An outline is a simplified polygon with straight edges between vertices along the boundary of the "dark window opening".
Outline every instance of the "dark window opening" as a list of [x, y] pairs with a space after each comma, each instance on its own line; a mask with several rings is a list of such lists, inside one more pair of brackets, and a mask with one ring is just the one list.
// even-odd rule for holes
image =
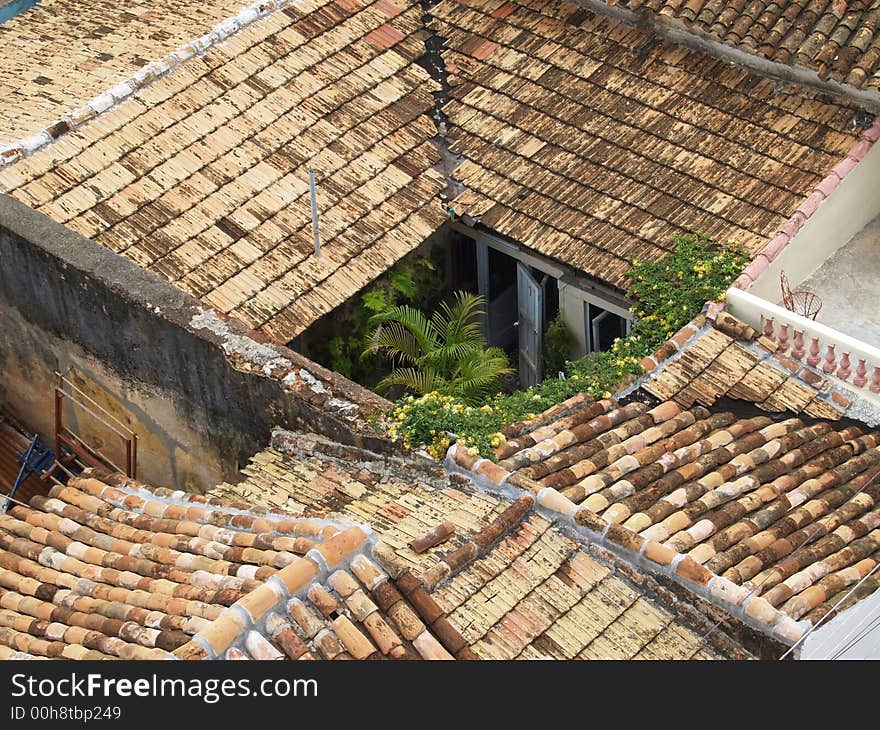
[[604, 309], [598, 305], [585, 302], [585, 323], [587, 352], [595, 352], [606, 351], [610, 349], [615, 339], [625, 337], [629, 330], [629, 320]]
[[518, 318], [517, 283], [517, 260], [493, 248], [488, 248], [488, 325], [487, 340], [490, 345], [502, 348], [512, 357], [516, 351], [518, 336], [516, 325]]
[[473, 293], [478, 293], [478, 282], [476, 248], [475, 242], [472, 238], [456, 233], [452, 237], [449, 249], [450, 255], [450, 264], [449, 268], [450, 274], [449, 283], [451, 290], [461, 290]]

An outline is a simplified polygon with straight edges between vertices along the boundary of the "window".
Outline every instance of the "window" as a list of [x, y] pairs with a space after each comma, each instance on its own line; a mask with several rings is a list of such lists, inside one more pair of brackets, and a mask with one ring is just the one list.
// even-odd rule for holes
[[610, 349], [615, 339], [626, 336], [629, 332], [631, 327], [631, 321], [607, 310], [596, 304], [585, 301], [584, 306], [585, 335], [586, 351], [591, 352], [605, 351]]

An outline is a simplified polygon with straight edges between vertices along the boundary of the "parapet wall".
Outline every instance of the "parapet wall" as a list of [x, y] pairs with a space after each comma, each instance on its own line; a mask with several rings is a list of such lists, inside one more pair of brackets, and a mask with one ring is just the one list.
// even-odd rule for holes
[[199, 491], [220, 480], [234, 478], [238, 465], [268, 443], [273, 426], [316, 432], [339, 442], [382, 452], [391, 448], [385, 437], [369, 428], [368, 416], [391, 405], [379, 396], [288, 349], [262, 340], [136, 264], [55, 222], [5, 194], [0, 194], [0, 407], [46, 438], [52, 437], [54, 371], [69, 373], [76, 385], [139, 434], [138, 477], [154, 483]]

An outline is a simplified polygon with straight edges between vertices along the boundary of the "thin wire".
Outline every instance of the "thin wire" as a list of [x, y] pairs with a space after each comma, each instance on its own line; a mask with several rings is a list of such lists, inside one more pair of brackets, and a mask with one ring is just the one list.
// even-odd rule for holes
[[850, 622], [853, 624], [842, 638], [839, 638], [836, 645], [831, 648], [830, 653], [836, 653], [837, 648], [844, 645], [848, 648], [854, 636], [857, 641], [866, 626], [870, 626], [873, 622], [875, 616], [866, 611], [862, 618], [858, 621]]
[[865, 631], [869, 632], [880, 617], [870, 614], [863, 617], [836, 645], [831, 648], [829, 658], [833, 659], [838, 658], [862, 638]]
[[[24, 507], [31, 508], [29, 504], [7, 495], [0, 495], [0, 503], [4, 500], [11, 502]], [[4, 508], [4, 514], [6, 511]]]
[[808, 636], [830, 617], [831, 617], [840, 605], [850, 597], [861, 584], [880, 568], [880, 562], [878, 562], [871, 571], [855, 584], [849, 592], [835, 604], [832, 608], [807, 630], [804, 635], [781, 656], [780, 660], [784, 659], [787, 655], [793, 651], [801, 644], [805, 641]]
[[[849, 630], [838, 642], [837, 646], [845, 644], [855, 635], [858, 635], [863, 628], [865, 624], [870, 622], [872, 617], [866, 614], [862, 619], [852, 623], [854, 624]], [[877, 564], [872, 572], [867, 575], [840, 600], [837, 605], [842, 604], [858, 587], [862, 583], [880, 566], [880, 563]]]
[[878, 624], [880, 624], [880, 615], [878, 615], [863, 631], [852, 639], [847, 645], [843, 647], [830, 657], [831, 660], [839, 659], [844, 653], [866, 636], [878, 628]]

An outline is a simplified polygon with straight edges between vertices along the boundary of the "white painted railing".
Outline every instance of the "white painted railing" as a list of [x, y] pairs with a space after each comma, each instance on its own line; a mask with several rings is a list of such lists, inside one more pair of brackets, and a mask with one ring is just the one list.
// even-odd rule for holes
[[753, 327], [775, 343], [778, 352], [818, 370], [872, 400], [880, 402], [880, 354], [880, 350], [832, 328], [797, 314], [740, 289], [732, 288], [727, 291], [727, 311]]

